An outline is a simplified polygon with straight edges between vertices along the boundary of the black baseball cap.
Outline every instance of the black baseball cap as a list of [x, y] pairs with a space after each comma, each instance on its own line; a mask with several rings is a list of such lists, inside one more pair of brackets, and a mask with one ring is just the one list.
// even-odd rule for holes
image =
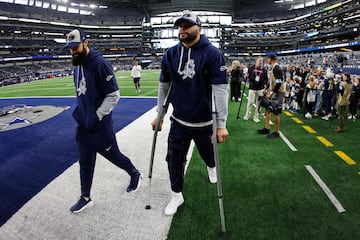
[[267, 59], [268, 58], [272, 60], [277, 60], [277, 56], [274, 54], [271, 54], [267, 55]]

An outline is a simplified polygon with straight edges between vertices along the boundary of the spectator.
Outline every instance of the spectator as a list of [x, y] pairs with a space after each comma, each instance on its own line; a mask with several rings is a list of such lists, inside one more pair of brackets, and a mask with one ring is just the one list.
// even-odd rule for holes
[[345, 121], [345, 111], [350, 102], [350, 97], [352, 89], [352, 85], [350, 75], [349, 73], [345, 73], [343, 77], [343, 81], [339, 83], [339, 93], [338, 102], [339, 122], [339, 127], [334, 131], [339, 132], [343, 132], [345, 131], [344, 127]]
[[328, 121], [331, 116], [332, 116], [331, 111], [331, 101], [333, 97], [334, 91], [334, 82], [333, 73], [329, 72], [324, 80], [323, 85], [323, 93], [322, 95], [324, 112], [325, 116], [321, 119]]
[[240, 62], [236, 60], [232, 62], [231, 70], [230, 74], [231, 78], [230, 82], [231, 94], [231, 101], [235, 101], [235, 102], [239, 101], [241, 93], [240, 87], [241, 85], [241, 81], [243, 77], [243, 73], [241, 70], [241, 66]]
[[356, 116], [358, 105], [359, 100], [360, 96], [360, 90], [359, 77], [354, 77], [353, 79], [353, 83], [352, 92], [350, 98], [350, 104], [349, 106], [350, 114], [348, 118], [350, 120], [356, 121]]
[[131, 75], [133, 78], [134, 83], [135, 87], [136, 93], [140, 93], [141, 91], [140, 87], [140, 83], [141, 71], [142, 69], [140, 65], [138, 65], [138, 61], [136, 61], [135, 60], [134, 65], [132, 68]]
[[307, 119], [313, 118], [312, 117], [313, 109], [315, 104], [316, 98], [316, 87], [315, 78], [312, 74], [309, 78], [309, 82], [306, 87], [305, 91], [305, 95], [304, 98], [306, 99], [307, 105], [306, 111], [304, 111], [305, 115], [303, 116]]
[[320, 108], [321, 101], [322, 89], [324, 78], [323, 73], [323, 69], [320, 67], [318, 68], [313, 71], [317, 74], [315, 76], [316, 92], [316, 96], [314, 110], [314, 116], [318, 116], [318, 115]]
[[264, 90], [268, 81], [267, 71], [263, 66], [263, 59], [262, 57], [258, 57], [256, 61], [256, 65], [251, 67], [249, 71], [249, 94], [246, 113], [244, 117], [244, 120], [248, 120], [250, 116], [251, 112], [251, 109], [254, 103], [255, 101], [256, 103], [256, 108], [254, 114], [253, 121], [257, 123], [260, 122], [259, 117], [260, 104], [258, 98], [263, 95]]
[[299, 107], [302, 101], [303, 95], [302, 96], [300, 91], [301, 87], [301, 84], [300, 86], [301, 79], [298, 75], [294, 76], [294, 84], [291, 91], [291, 95], [293, 106], [292, 112], [295, 113], [297, 113], [299, 109]]

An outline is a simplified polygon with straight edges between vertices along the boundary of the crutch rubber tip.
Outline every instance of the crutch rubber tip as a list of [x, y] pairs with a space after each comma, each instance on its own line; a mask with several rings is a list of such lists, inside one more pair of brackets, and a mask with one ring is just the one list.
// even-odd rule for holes
[[151, 206], [150, 205], [146, 205], [145, 209], [149, 210], [150, 208], [151, 210]]

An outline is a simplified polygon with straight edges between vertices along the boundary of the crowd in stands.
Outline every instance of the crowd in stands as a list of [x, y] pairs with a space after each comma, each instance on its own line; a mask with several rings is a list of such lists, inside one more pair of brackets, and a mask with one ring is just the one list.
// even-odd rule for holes
[[[347, 119], [354, 121], [358, 118], [357, 112], [360, 106], [360, 74], [351, 74], [342, 71], [341, 67], [345, 67], [348, 64], [353, 61], [358, 61], [358, 55], [353, 53], [346, 54], [342, 53], [333, 53], [324, 55], [319, 54], [315, 55], [294, 56], [278, 57], [279, 63], [283, 70], [286, 91], [282, 109], [291, 111], [293, 113], [301, 113], [304, 119], [309, 119], [318, 117], [325, 121], [329, 121], [333, 118], [339, 118], [339, 97], [342, 97], [344, 92], [342, 82], [348, 82], [351, 86], [351, 92], [346, 102]], [[244, 81], [246, 81], [247, 64], [242, 64], [244, 75]], [[265, 63], [265, 68], [270, 72], [270, 67]], [[244, 58], [242, 63], [246, 63]]]
[[70, 62], [64, 64], [60, 62], [59, 63], [51, 62], [31, 62], [33, 63], [13, 64], [8, 64], [8, 66], [2, 66], [0, 69], [0, 87], [9, 85], [22, 83], [37, 80], [50, 78], [67, 76], [72, 74]]
[[[352, 89], [349, 105], [349, 119], [355, 121], [357, 117], [357, 111], [359, 106], [360, 90], [359, 75], [346, 76], [348, 74], [341, 71], [342, 67], [351, 66], [349, 67], [358, 66], [359, 56], [359, 52], [354, 53], [332, 53], [307, 55], [279, 56], [278, 60], [283, 69], [286, 89], [285, 98], [283, 108], [291, 111], [296, 114], [301, 110], [305, 119], [309, 119], [313, 117], [321, 117], [325, 121], [338, 116], [338, 107], [339, 85], [342, 80], [347, 77], [351, 78], [353, 91]], [[12, 65], [0, 68], [0, 87], [12, 84], [16, 84], [41, 79], [56, 77], [67, 76], [72, 74], [72, 67], [68, 59], [63, 62], [57, 62], [51, 61], [34, 63], [25, 65]], [[118, 58], [111, 61], [115, 71], [126, 71], [131, 69], [133, 60], [132, 56], [127, 58]], [[241, 59], [243, 71], [247, 69], [247, 63], [253, 63], [252, 59], [246, 59]], [[150, 69], [157, 69], [159, 65], [154, 58], [152, 63], [146, 67]], [[246, 79], [246, 74], [244, 74], [242, 79]], [[333, 73], [334, 68], [339, 69]]]

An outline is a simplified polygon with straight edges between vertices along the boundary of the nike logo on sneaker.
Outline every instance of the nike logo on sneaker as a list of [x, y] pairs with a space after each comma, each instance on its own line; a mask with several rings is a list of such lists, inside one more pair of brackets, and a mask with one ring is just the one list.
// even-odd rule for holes
[[113, 147], [111, 146], [107, 148], [104, 150], [108, 151]]

